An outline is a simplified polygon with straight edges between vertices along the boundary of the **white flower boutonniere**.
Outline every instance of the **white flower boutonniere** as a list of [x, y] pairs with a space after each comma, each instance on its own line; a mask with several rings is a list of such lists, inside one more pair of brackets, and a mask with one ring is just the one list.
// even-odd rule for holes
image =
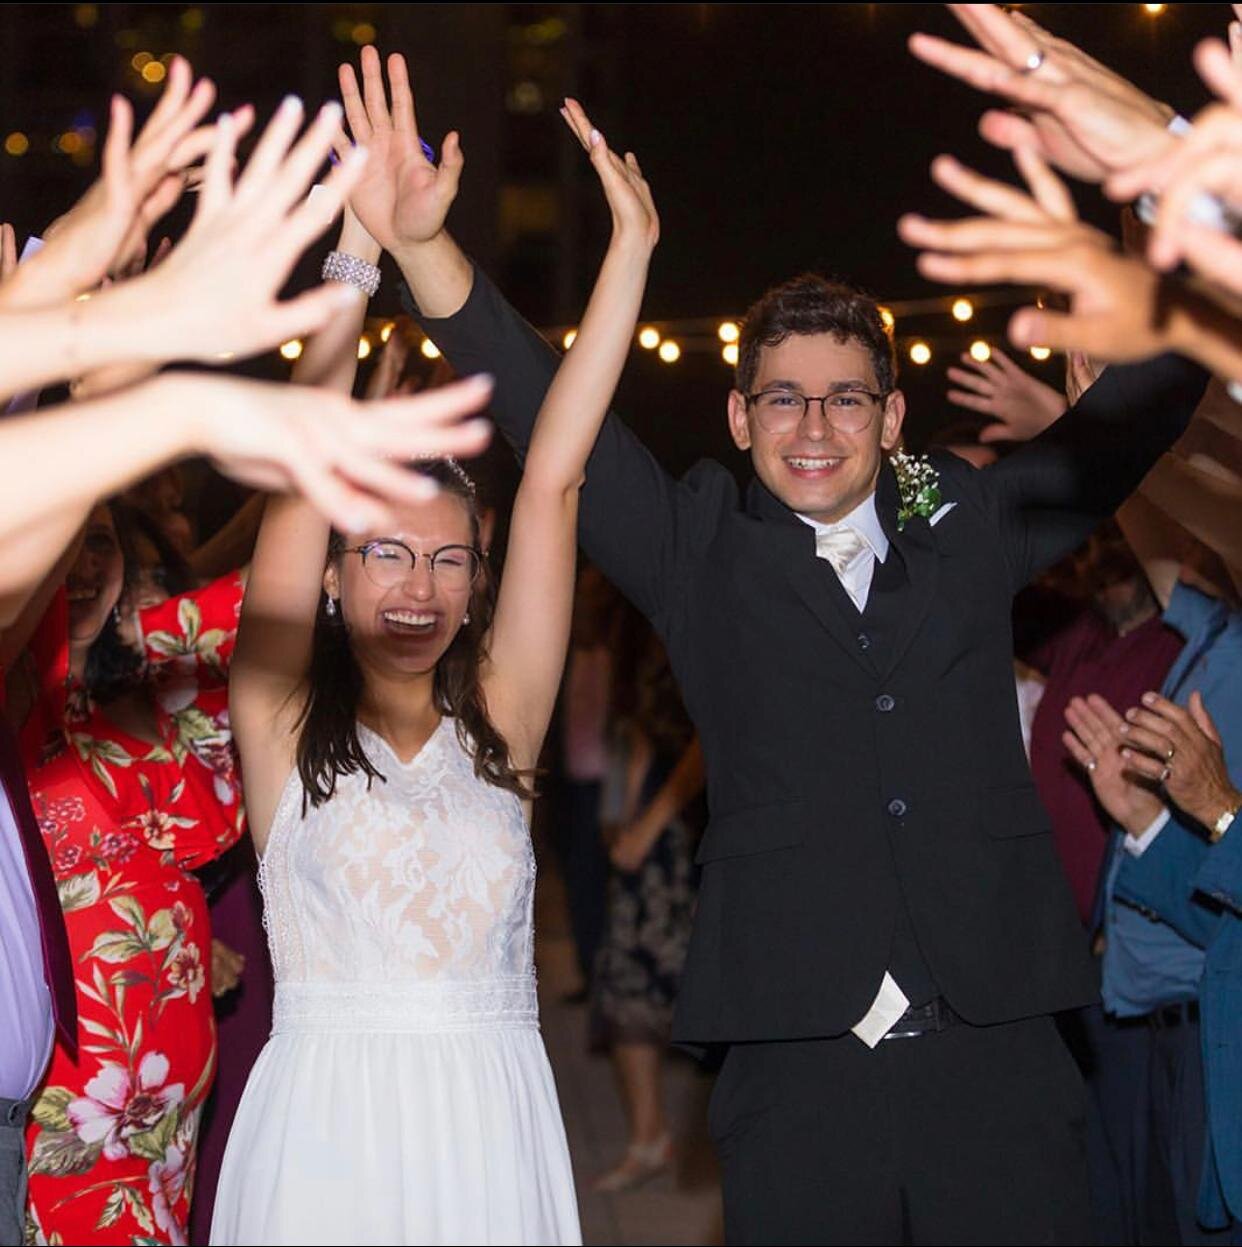
[[912, 456], [900, 450], [891, 454], [891, 462], [897, 478], [901, 505], [897, 518], [898, 531], [902, 531], [909, 520], [917, 515], [929, 519], [940, 507], [942, 502], [938, 473], [926, 455]]

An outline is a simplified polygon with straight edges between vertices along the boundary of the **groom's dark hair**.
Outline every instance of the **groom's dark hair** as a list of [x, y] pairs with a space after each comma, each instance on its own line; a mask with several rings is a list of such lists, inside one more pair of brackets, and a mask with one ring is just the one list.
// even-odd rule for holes
[[843, 342], [855, 338], [870, 352], [879, 388], [886, 394], [895, 388], [897, 373], [895, 348], [875, 300], [855, 287], [808, 272], [769, 289], [748, 309], [739, 339], [739, 355], [735, 373], [735, 386], [742, 394], [750, 394], [757, 375], [761, 348], [778, 346], [790, 336], [830, 333]]

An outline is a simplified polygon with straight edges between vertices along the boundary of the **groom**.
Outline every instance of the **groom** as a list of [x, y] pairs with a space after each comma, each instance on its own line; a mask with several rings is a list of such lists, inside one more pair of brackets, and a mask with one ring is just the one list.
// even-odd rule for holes
[[[1011, 596], [1110, 515], [1184, 426], [1205, 384], [1199, 371], [1173, 357], [1108, 371], [1062, 421], [996, 467], [980, 472], [949, 456], [891, 467], [905, 412], [891, 343], [874, 302], [851, 288], [806, 275], [769, 290], [748, 313], [727, 414], [734, 441], [750, 454], [755, 478], [743, 495], [723, 465], [703, 461], [680, 481], [670, 478], [618, 418], [609, 416], [588, 466], [581, 504], [581, 542], [591, 558], [651, 620], [663, 639], [706, 754], [711, 821], [699, 852], [702, 891], [674, 1029], [678, 1042], [728, 1048], [709, 1112], [722, 1162], [726, 1231], [730, 1243], [1087, 1242], [1083, 1088], [1049, 1015], [1093, 1000], [1097, 984], [1023, 752], [1012, 676]], [[408, 147], [417, 140], [403, 61], [390, 58], [394, 115], [388, 116], [377, 55], [363, 53], [366, 101], [342, 79], [351, 126], [372, 154], [353, 206], [371, 234], [398, 259], [429, 335], [458, 371], [495, 374], [494, 419], [521, 456], [558, 358], [441, 228], [461, 164], [454, 137], [447, 139], [440, 169], [411, 177]]]

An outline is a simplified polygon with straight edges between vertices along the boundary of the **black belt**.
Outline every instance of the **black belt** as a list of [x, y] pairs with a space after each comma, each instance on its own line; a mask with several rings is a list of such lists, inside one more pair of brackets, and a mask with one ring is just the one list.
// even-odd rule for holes
[[1190, 1001], [1159, 1007], [1145, 1014], [1112, 1018], [1113, 1023], [1121, 1028], [1145, 1027], [1155, 1030], [1172, 1029], [1182, 1025], [1198, 1023], [1200, 1016], [1200, 1009], [1198, 1001]]
[[943, 997], [937, 996], [925, 1004], [908, 1008], [882, 1038], [888, 1040], [914, 1038], [942, 1031], [964, 1022]]

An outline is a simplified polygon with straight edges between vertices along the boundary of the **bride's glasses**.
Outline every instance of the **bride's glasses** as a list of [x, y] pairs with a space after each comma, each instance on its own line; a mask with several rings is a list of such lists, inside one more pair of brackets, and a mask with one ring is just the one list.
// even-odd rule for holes
[[414, 571], [420, 559], [427, 560], [434, 580], [441, 587], [449, 591], [467, 589], [473, 584], [481, 569], [481, 553], [468, 545], [446, 545], [427, 555], [414, 551], [401, 542], [393, 540], [377, 540], [347, 549], [343, 553], [356, 553], [361, 557], [363, 569], [369, 580], [379, 588], [388, 589], [400, 584]]

